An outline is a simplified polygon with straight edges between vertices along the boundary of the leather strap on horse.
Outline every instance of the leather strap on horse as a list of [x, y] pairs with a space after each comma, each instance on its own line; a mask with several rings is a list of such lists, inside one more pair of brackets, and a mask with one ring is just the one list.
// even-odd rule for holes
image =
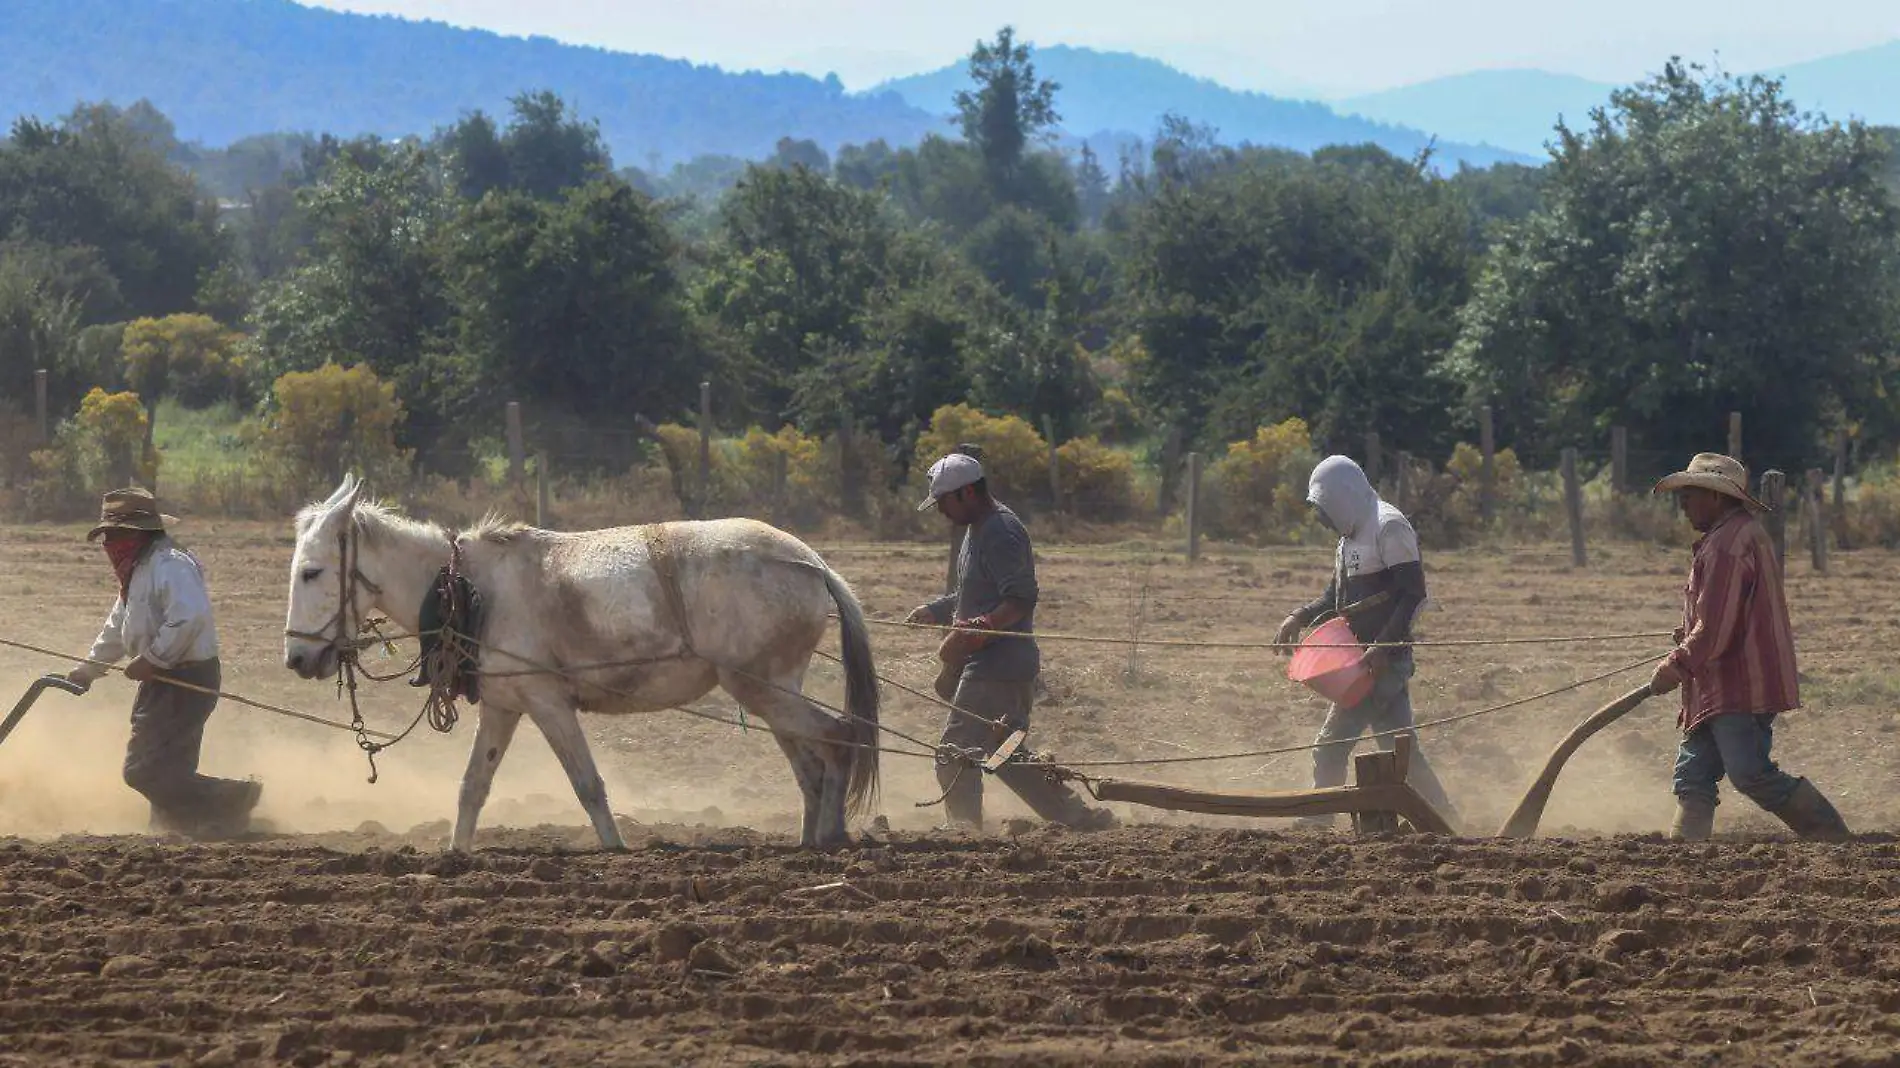
[[419, 616], [420, 653], [417, 673], [410, 685], [430, 687], [423, 710], [433, 729], [447, 734], [459, 720], [456, 698], [465, 697], [471, 704], [480, 702], [480, 642], [485, 614], [482, 595], [465, 574], [459, 537], [450, 533], [450, 562], [439, 571], [430, 594], [424, 599]]

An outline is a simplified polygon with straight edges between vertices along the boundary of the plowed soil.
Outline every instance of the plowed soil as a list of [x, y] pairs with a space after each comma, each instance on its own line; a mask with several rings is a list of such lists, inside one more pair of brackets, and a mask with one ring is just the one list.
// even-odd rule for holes
[[[0, 1060], [0, 1062], [642, 1064], [1900, 1064], [1899, 824], [1894, 557], [1840, 553], [1827, 576], [1789, 562], [1808, 708], [1778, 724], [1776, 756], [1826, 789], [1860, 837], [1842, 846], [1796, 843], [1745, 800], [1726, 794], [1712, 844], [1667, 843], [1673, 709], [1654, 701], [1595, 738], [1569, 764], [1535, 842], [1487, 839], [1561, 734], [1593, 708], [1641, 681], [1641, 671], [1421, 735], [1472, 837], [1353, 836], [1124, 807], [1122, 829], [1088, 836], [1042, 827], [992, 784], [987, 836], [938, 831], [928, 764], [888, 757], [881, 813], [851, 850], [819, 855], [793, 849], [797, 792], [767, 734], [671, 716], [589, 722], [630, 852], [601, 855], [546, 748], [526, 730], [503, 765], [473, 857], [441, 853], [468, 734], [422, 735], [384, 756], [375, 786], [348, 736], [226, 705], [206, 738], [205, 771], [265, 779], [261, 832], [240, 842], [201, 846], [145, 836], [143, 804], [117, 780], [129, 686], [109, 679], [82, 700], [49, 693], [0, 752]], [[1066, 760], [1135, 759], [1271, 748], [1310, 740], [1324, 705], [1283, 679], [1283, 662], [1259, 651], [1050, 643], [1032, 743]], [[1043, 553], [1044, 630], [1150, 640], [1265, 641], [1283, 613], [1323, 585], [1324, 556], [1309, 551], [1216, 552], [1196, 566], [1136, 548], [1047, 548]], [[1675, 621], [1683, 550], [1593, 545], [1591, 569], [1577, 572], [1556, 549], [1435, 554], [1428, 639], [1665, 632]], [[278, 665], [289, 537], [278, 525], [198, 524], [188, 535], [212, 574], [230, 690], [335, 717], [331, 688], [297, 680]], [[104, 564], [73, 528], [0, 528], [6, 638], [82, 652], [112, 596]], [[1423, 649], [1414, 701], [1423, 720], [1502, 703], [1655, 655], [1656, 640]], [[942, 580], [940, 549], [821, 545], [878, 617], [897, 618]], [[1310, 758], [1294, 756], [1114, 769], [1115, 775], [1223, 790], [1285, 789], [1307, 782]], [[934, 666], [927, 638], [882, 628], [875, 636], [882, 672], [925, 689]], [[416, 692], [393, 683], [368, 694], [371, 718], [385, 728], [414, 714]], [[7, 701], [56, 661], [11, 650], [0, 654]], [[893, 692], [886, 721], [929, 735], [937, 710]], [[814, 693], [836, 698], [836, 674], [814, 670]]]

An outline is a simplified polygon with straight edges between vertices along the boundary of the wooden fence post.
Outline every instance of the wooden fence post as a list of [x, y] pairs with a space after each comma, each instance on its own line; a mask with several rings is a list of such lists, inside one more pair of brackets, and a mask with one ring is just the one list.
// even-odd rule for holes
[[1481, 518], [1488, 524], [1493, 517], [1495, 508], [1495, 440], [1493, 407], [1487, 404], [1481, 409], [1480, 421], [1481, 474], [1480, 497]]
[[1627, 493], [1630, 487], [1628, 464], [1628, 435], [1627, 428], [1623, 426], [1613, 426], [1611, 439], [1612, 493], [1619, 495]]
[[48, 405], [48, 370], [36, 369], [34, 377], [35, 387], [35, 405], [36, 421], [39, 443], [44, 444], [51, 440]]
[[1849, 439], [1847, 430], [1837, 432], [1832, 484], [1832, 524], [1836, 540], [1836, 547], [1844, 551], [1850, 549], [1845, 499], [1845, 478], [1848, 465]]
[[538, 452], [535, 459], [536, 481], [536, 527], [546, 528], [551, 521], [550, 496], [550, 474], [548, 468], [548, 456], [546, 451]]
[[708, 505], [710, 500], [711, 450], [712, 421], [711, 416], [711, 387], [709, 381], [701, 381], [700, 386], [700, 399], [698, 480], [696, 510], [697, 518], [705, 518], [708, 513]]
[[1578, 453], [1575, 447], [1562, 450], [1562, 475], [1564, 486], [1564, 500], [1569, 522], [1573, 566], [1581, 568], [1587, 566], [1581, 487], [1577, 469]]
[[1728, 439], [1728, 453], [1730, 457], [1740, 461], [1742, 457], [1742, 412], [1732, 410], [1729, 414]]
[[1815, 468], [1808, 471], [1806, 489], [1809, 518], [1809, 536], [1813, 569], [1818, 573], [1826, 574], [1828, 562], [1828, 535], [1825, 496], [1825, 477], [1821, 469]]
[[505, 408], [505, 429], [509, 454], [509, 478], [512, 485], [519, 486], [523, 478], [525, 463], [525, 447], [519, 401], [507, 401]]
[[1381, 437], [1378, 431], [1369, 431], [1365, 437], [1366, 459], [1365, 472], [1369, 480], [1375, 487], [1379, 485], [1382, 473]]
[[1760, 500], [1769, 508], [1763, 519], [1775, 548], [1777, 562], [1785, 570], [1786, 546], [1786, 482], [1784, 473], [1778, 470], [1770, 470], [1763, 473], [1760, 480]]
[[1201, 477], [1201, 456], [1197, 451], [1188, 455], [1188, 495], [1186, 515], [1187, 559], [1191, 562], [1198, 561], [1200, 533]]
[[1053, 418], [1045, 414], [1040, 421], [1047, 448], [1047, 462], [1052, 511], [1061, 511], [1063, 507], [1062, 490], [1058, 449], [1053, 427]]
[[1395, 503], [1401, 512], [1405, 512], [1409, 505], [1411, 454], [1406, 451], [1399, 451], [1396, 458], [1395, 487]]

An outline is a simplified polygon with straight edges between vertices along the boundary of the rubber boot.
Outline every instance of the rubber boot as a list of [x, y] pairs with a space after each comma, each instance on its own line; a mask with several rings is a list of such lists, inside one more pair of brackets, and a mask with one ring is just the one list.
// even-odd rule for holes
[[1670, 837], [1675, 840], [1697, 842], [1708, 840], [1712, 832], [1716, 805], [1714, 800], [1700, 795], [1686, 794], [1677, 796], [1677, 810], [1671, 826]]
[[1852, 835], [1838, 812], [1825, 796], [1807, 778], [1797, 779], [1797, 786], [1783, 805], [1770, 811], [1803, 839], [1825, 841], [1844, 841]]

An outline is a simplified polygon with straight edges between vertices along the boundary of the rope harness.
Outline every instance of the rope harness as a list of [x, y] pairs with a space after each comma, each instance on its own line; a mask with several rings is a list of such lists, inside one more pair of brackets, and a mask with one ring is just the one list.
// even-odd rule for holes
[[[379, 644], [392, 651], [394, 640], [381, 634], [379, 619], [362, 624], [376, 637], [366, 641], [358, 636], [359, 621], [366, 617], [357, 599], [360, 588], [379, 598], [383, 589], [360, 571], [360, 552], [351, 523], [338, 533], [338, 610], [315, 633], [285, 628], [288, 637], [325, 643], [338, 659], [338, 697], [347, 695], [351, 712], [349, 727], [369, 762], [369, 783], [378, 782], [377, 755], [407, 738], [425, 718], [437, 733], [450, 733], [459, 721], [458, 696], [478, 703], [481, 608], [480, 595], [462, 573], [462, 552], [457, 534], [449, 532], [450, 561], [439, 574], [422, 613], [425, 619], [433, 602], [439, 627], [418, 627], [419, 651], [411, 663], [395, 673], [380, 676], [361, 663], [360, 650]], [[359, 705], [357, 674], [376, 682], [391, 681], [414, 672], [411, 684], [429, 688], [421, 709], [405, 729], [393, 737], [369, 730]]]

